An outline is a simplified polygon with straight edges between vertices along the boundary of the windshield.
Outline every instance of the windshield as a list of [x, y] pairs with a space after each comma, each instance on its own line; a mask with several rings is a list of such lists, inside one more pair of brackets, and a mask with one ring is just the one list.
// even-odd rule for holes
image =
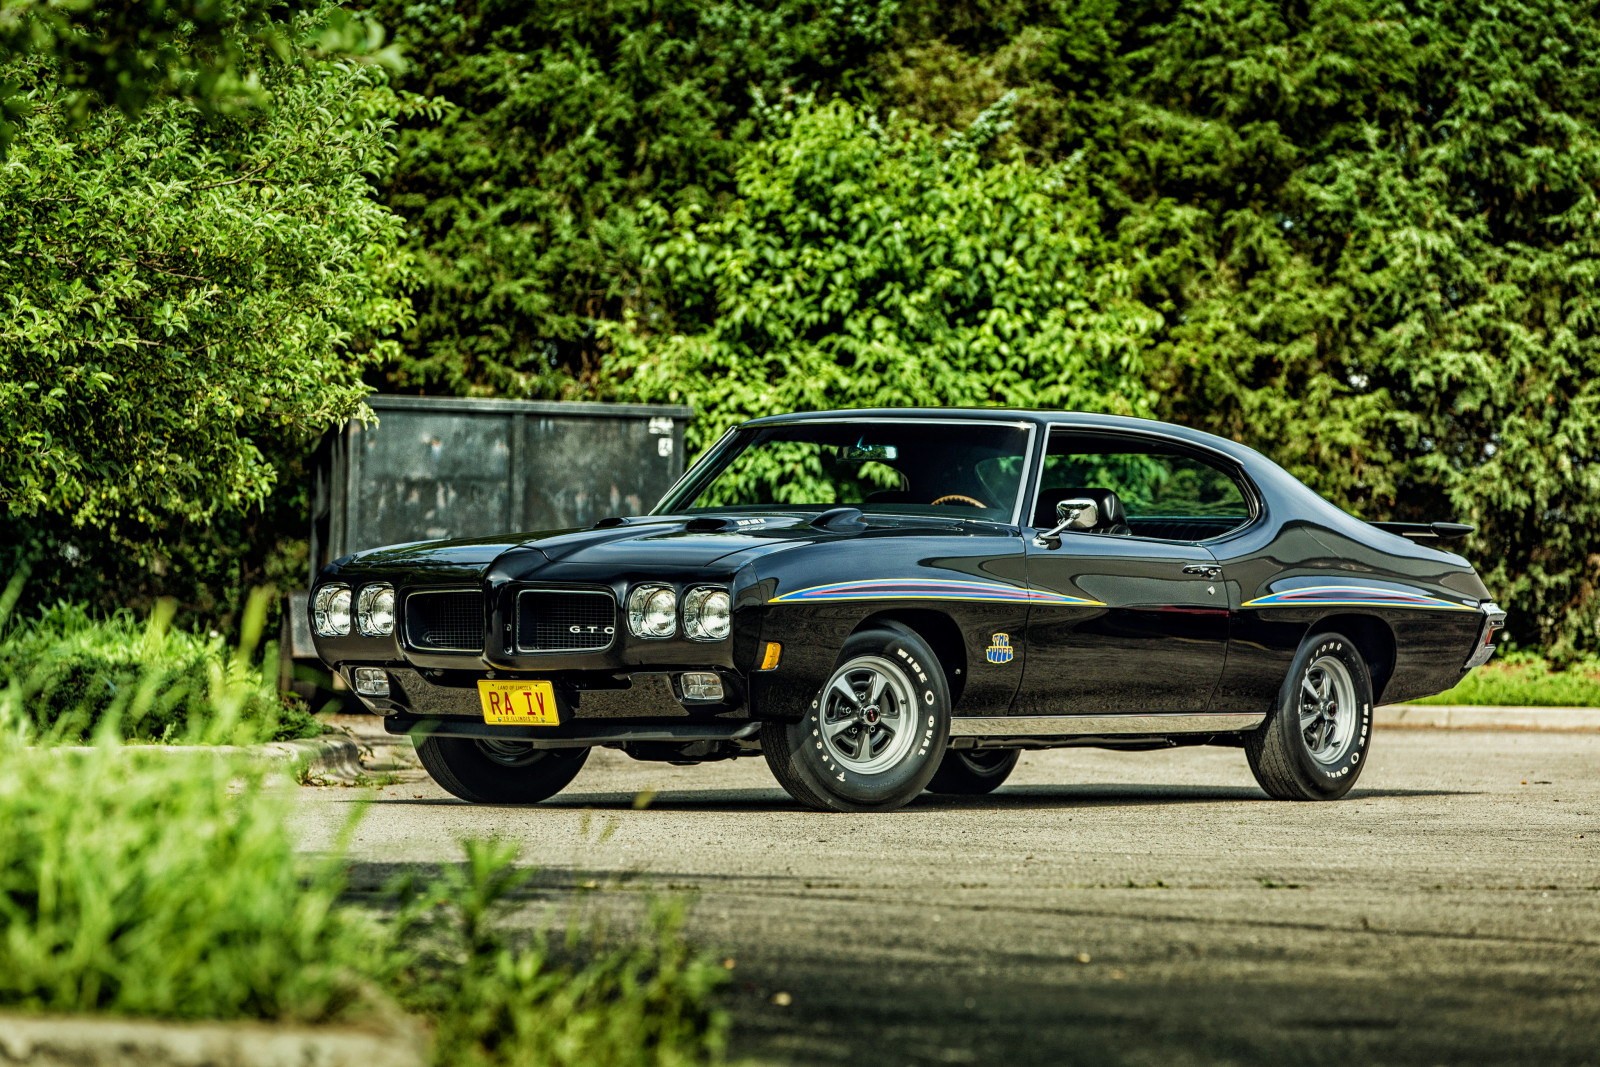
[[655, 510], [659, 513], [718, 511], [817, 510], [846, 505], [877, 513], [952, 516], [1010, 523], [1018, 494], [1029, 440], [1027, 427], [973, 422], [925, 422], [882, 420], [841, 423], [813, 422], [740, 430]]

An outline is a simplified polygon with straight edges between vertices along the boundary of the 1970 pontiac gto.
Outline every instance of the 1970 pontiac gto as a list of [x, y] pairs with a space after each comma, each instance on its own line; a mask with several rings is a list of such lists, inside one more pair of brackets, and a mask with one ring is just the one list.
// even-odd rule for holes
[[424, 765], [443, 788], [470, 802], [527, 803], [548, 798], [574, 780], [592, 747], [609, 745], [640, 759], [686, 764], [760, 754], [796, 801], [820, 810], [875, 811], [901, 807], [923, 791], [976, 794], [997, 788], [1025, 749], [1076, 745], [1135, 750], [1201, 744], [1239, 747], [1268, 795], [1296, 800], [1338, 799], [1356, 782], [1372, 742], [1372, 707], [1444, 691], [1489, 657], [1505, 617], [1467, 561], [1436, 546], [1470, 527], [1364, 522], [1332, 506], [1252, 448], [1175, 425], [1080, 413], [903, 409], [846, 411], [758, 418], [726, 433], [648, 515], [607, 517], [588, 529], [390, 546], [338, 559], [321, 572], [310, 601], [317, 651], [394, 733], [411, 734]]

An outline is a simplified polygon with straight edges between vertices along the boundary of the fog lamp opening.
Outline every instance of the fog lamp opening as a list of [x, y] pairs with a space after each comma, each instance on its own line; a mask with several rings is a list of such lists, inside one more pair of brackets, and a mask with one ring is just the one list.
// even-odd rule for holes
[[364, 696], [387, 697], [390, 692], [389, 678], [382, 668], [358, 667], [353, 669], [353, 686], [357, 693]]
[[709, 672], [691, 672], [680, 675], [680, 686], [685, 700], [706, 701], [720, 701], [724, 699], [724, 687], [719, 675]]

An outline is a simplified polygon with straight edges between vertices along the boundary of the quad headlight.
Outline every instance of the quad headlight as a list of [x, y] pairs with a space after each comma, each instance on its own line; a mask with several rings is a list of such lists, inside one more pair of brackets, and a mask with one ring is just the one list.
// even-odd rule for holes
[[313, 625], [317, 635], [327, 637], [349, 635], [351, 626], [351, 606], [352, 592], [349, 586], [335, 583], [322, 586], [316, 593], [313, 602]]
[[643, 638], [669, 638], [677, 632], [677, 600], [675, 592], [669, 587], [658, 585], [641, 585], [632, 590], [628, 598], [628, 623], [630, 632], [635, 636]]
[[731, 604], [729, 595], [723, 588], [701, 587], [689, 591], [684, 598], [683, 615], [685, 630], [689, 638], [705, 641], [725, 639], [729, 634], [731, 629]]
[[362, 587], [357, 602], [357, 621], [361, 634], [369, 636], [386, 636], [393, 633], [395, 622], [395, 591], [389, 583], [375, 583]]

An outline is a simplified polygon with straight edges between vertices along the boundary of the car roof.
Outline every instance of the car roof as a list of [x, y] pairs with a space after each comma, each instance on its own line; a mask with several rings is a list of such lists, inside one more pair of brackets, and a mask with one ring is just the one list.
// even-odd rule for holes
[[937, 419], [1010, 422], [1040, 426], [1127, 433], [1182, 442], [1221, 453], [1249, 467], [1268, 461], [1256, 450], [1234, 441], [1181, 425], [1143, 418], [1073, 411], [1023, 410], [1002, 408], [872, 408], [792, 413], [762, 417], [741, 424], [744, 428], [818, 421], [852, 420], [871, 421], [909, 419]]

